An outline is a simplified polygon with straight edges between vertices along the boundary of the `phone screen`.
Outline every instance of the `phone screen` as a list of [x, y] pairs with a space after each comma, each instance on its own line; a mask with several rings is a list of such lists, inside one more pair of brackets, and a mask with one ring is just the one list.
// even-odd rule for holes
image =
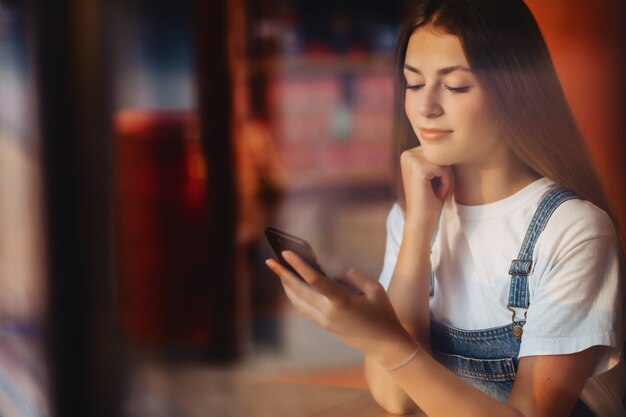
[[280, 263], [298, 276], [300, 276], [282, 256], [281, 253], [286, 250], [289, 250], [295, 253], [321, 274], [326, 275], [318, 263], [312, 248], [309, 243], [302, 239], [279, 230], [268, 226], [265, 231], [265, 235], [274, 251], [275, 252]]

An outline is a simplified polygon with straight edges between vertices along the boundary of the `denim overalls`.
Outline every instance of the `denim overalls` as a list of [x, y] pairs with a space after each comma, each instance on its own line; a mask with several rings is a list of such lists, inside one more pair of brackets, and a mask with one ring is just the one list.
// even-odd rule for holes
[[[562, 203], [578, 196], [561, 188], [555, 188], [546, 194], [540, 203], [530, 223], [517, 258], [513, 260], [509, 271], [511, 282], [507, 307], [511, 311], [512, 317], [511, 325], [481, 330], [469, 331], [448, 327], [431, 320], [431, 342], [433, 355], [437, 360], [463, 379], [499, 401], [506, 402], [513, 384], [518, 364], [518, 357], [526, 314], [529, 304], [528, 276], [532, 271], [532, 259], [534, 247], [538, 238], [555, 209]], [[571, 417], [594, 417], [595, 415], [580, 399]]]

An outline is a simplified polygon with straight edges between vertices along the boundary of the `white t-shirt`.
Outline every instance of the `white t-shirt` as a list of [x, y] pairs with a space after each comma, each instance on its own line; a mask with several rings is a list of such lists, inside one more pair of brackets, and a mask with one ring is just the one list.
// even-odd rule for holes
[[[613, 224], [606, 213], [587, 201], [575, 199], [564, 202], [556, 209], [537, 241], [533, 255], [533, 269], [528, 278], [530, 302], [519, 357], [540, 355], [576, 353], [593, 346], [602, 345], [611, 347], [595, 366], [594, 375], [606, 374], [591, 378], [583, 393], [583, 399], [601, 416], [625, 416], [621, 401], [624, 385], [624, 366], [618, 366], [622, 342], [621, 299], [619, 285], [619, 246]], [[497, 202], [478, 206], [463, 206], [450, 199], [444, 204], [431, 253], [431, 267], [435, 277], [434, 294], [430, 301], [430, 311], [435, 320], [445, 325], [466, 330], [476, 330], [509, 325], [512, 318], [507, 307], [511, 277], [508, 273], [512, 260], [516, 259], [529, 224], [543, 196], [556, 185], [543, 177], [513, 195]], [[404, 215], [399, 205], [395, 204], [388, 215], [386, 251], [380, 281], [387, 289], [394, 270], [402, 237]], [[516, 319], [523, 320], [523, 312]]]

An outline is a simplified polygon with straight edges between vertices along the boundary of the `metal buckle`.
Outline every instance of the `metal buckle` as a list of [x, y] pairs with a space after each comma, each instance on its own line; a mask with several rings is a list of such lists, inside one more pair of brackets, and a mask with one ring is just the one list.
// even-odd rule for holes
[[[516, 312], [513, 308], [512, 309], [508, 303], [507, 305], [507, 309], [512, 312], [512, 325], [513, 323], [512, 331], [512, 335], [517, 341], [521, 340], [523, 333], [523, 327], [520, 323], [515, 320], [516, 316]], [[524, 312], [524, 323], [526, 320], [527, 314], [527, 310], [525, 311]]]
[[[511, 264], [509, 271], [509, 275], [527, 276], [531, 273], [533, 261], [531, 260], [514, 259]], [[518, 268], [518, 266], [523, 268], [525, 269]]]

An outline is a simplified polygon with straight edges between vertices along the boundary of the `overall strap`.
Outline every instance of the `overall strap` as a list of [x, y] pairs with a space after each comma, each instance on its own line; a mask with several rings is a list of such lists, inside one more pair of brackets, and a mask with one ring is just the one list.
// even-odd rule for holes
[[533, 271], [533, 251], [538, 238], [545, 227], [552, 214], [560, 204], [571, 199], [579, 198], [577, 195], [561, 187], [557, 187], [546, 194], [540, 203], [530, 223], [518, 255], [517, 259], [512, 261], [509, 272], [511, 276], [511, 283], [508, 304], [509, 310], [513, 307], [527, 309], [529, 304], [528, 275]]

